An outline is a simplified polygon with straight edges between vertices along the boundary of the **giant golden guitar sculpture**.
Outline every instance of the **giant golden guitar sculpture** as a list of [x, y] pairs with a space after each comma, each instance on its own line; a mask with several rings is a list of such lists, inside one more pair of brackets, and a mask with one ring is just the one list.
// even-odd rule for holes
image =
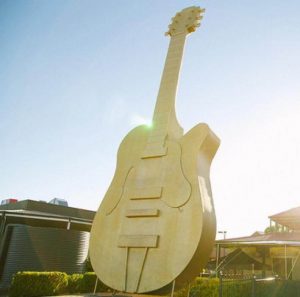
[[175, 115], [175, 97], [186, 35], [198, 28], [203, 10], [198, 7], [190, 7], [183, 10], [174, 17], [167, 33], [171, 38], [154, 113], [152, 127], [140, 126], [132, 130], [123, 140], [119, 148], [115, 175], [96, 215], [92, 226], [90, 244], [90, 256], [92, 265], [99, 279], [115, 290], [134, 293], [142, 293], [160, 290], [175, 281], [177, 288], [191, 280], [200, 272], [206, 263], [213, 246], [215, 237], [215, 216], [209, 177], [210, 164], [219, 146], [219, 140], [206, 124], [199, 124], [184, 135]]

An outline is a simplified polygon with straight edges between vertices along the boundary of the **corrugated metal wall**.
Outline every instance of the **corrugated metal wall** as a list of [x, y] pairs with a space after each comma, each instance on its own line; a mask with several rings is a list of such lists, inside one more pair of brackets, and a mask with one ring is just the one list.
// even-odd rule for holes
[[9, 241], [7, 245], [3, 245], [1, 261], [3, 266], [0, 272], [0, 289], [4, 289], [9, 287], [11, 280], [13, 274], [19, 271], [61, 271], [69, 274], [74, 273], [81, 273], [84, 269], [84, 263], [88, 254], [89, 232], [51, 228], [38, 227], [34, 227], [23, 225], [7, 225], [3, 240]]

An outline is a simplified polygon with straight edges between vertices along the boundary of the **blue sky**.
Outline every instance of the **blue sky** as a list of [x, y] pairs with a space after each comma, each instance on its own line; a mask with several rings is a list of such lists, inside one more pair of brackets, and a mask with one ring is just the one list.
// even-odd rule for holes
[[206, 8], [202, 26], [188, 37], [177, 95], [177, 116], [186, 132], [199, 122], [206, 122], [223, 141], [212, 165], [211, 178], [219, 230], [227, 230], [229, 236], [249, 235], [256, 230], [263, 230], [268, 224], [267, 216], [300, 205], [300, 155], [300, 99], [300, 37], [299, 1], [227, 1], [154, 1], [138, 0], [100, 1], [52, 0], [38, 1], [0, 0], [0, 198], [49, 200], [54, 197], [66, 198], [71, 206], [96, 210], [114, 174], [117, 149], [124, 136], [143, 119], [151, 119], [169, 40], [164, 34], [172, 16], [178, 11], [188, 6], [197, 5]]

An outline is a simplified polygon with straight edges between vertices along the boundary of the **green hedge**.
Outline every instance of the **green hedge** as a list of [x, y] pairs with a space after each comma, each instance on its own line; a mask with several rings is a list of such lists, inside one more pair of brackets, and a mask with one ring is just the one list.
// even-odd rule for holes
[[[94, 272], [90, 272], [83, 274], [77, 274], [67, 275], [66, 273], [58, 272], [19, 272], [14, 275], [10, 289], [9, 294], [10, 297], [34, 297], [54, 295], [73, 293], [90, 293], [94, 291], [95, 284], [96, 280], [96, 276]], [[104, 292], [110, 289], [102, 283], [102, 282], [98, 280], [97, 287], [97, 292]]]
[[219, 279], [217, 278], [199, 278], [201, 277], [197, 278], [192, 286], [190, 293], [190, 296], [193, 297], [201, 296], [206, 297], [218, 297], [219, 293]]
[[[96, 274], [93, 272], [88, 272], [82, 275], [82, 278], [79, 282], [79, 291], [76, 292], [85, 293], [89, 293], [94, 291], [95, 284], [96, 280]], [[105, 292], [109, 290], [109, 288], [105, 285], [98, 279], [97, 287], [96, 291], [99, 292]]]
[[[218, 278], [211, 278], [197, 277], [190, 285], [190, 292], [189, 297], [219, 297], [219, 290], [220, 282]], [[252, 288], [252, 284], [251, 280], [227, 280], [223, 282], [223, 297], [251, 297]], [[186, 287], [181, 290], [175, 293], [175, 297], [184, 297], [188, 296], [188, 287]]]
[[179, 291], [175, 292], [174, 296], [177, 297], [184, 297], [188, 296], [188, 291], [190, 287], [190, 290], [190, 297], [218, 297], [219, 291], [219, 279], [217, 278], [210, 278], [198, 277], [191, 283], [189, 288], [188, 286], [184, 288]]
[[83, 275], [84, 274], [73, 274], [68, 276], [68, 285], [67, 289], [68, 293], [76, 293], [80, 292], [82, 283]]
[[248, 297], [252, 297], [252, 286], [253, 284], [251, 279], [227, 279], [223, 280], [222, 293], [223, 291], [223, 297], [241, 297], [239, 296]]
[[[96, 280], [96, 276], [94, 272], [90, 272], [83, 274], [74, 274], [70, 275], [60, 272], [18, 272], [13, 278], [9, 294], [10, 297], [35, 297], [65, 294], [88, 293], [93, 293]], [[300, 291], [300, 283], [289, 281], [263, 282], [265, 281], [254, 282], [250, 279], [244, 280], [237, 280], [223, 279], [223, 297], [251, 297], [254, 289], [256, 297], [295, 297]], [[190, 297], [218, 297], [220, 282], [218, 278], [204, 278], [198, 277], [188, 286], [179, 291], [175, 292], [174, 297], [186, 297], [190, 288]], [[97, 292], [108, 292], [110, 289], [98, 280], [97, 285]]]
[[65, 292], [68, 284], [68, 277], [66, 273], [58, 272], [18, 272], [13, 278], [12, 283], [9, 294], [10, 297], [31, 297], [53, 295], [57, 295]]

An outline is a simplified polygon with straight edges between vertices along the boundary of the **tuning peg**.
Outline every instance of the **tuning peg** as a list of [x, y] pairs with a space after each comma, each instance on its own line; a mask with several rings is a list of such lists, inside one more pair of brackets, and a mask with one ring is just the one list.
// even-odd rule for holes
[[203, 8], [199, 8], [196, 10], [200, 13], [204, 13], [205, 12], [205, 8], [201, 9]]

